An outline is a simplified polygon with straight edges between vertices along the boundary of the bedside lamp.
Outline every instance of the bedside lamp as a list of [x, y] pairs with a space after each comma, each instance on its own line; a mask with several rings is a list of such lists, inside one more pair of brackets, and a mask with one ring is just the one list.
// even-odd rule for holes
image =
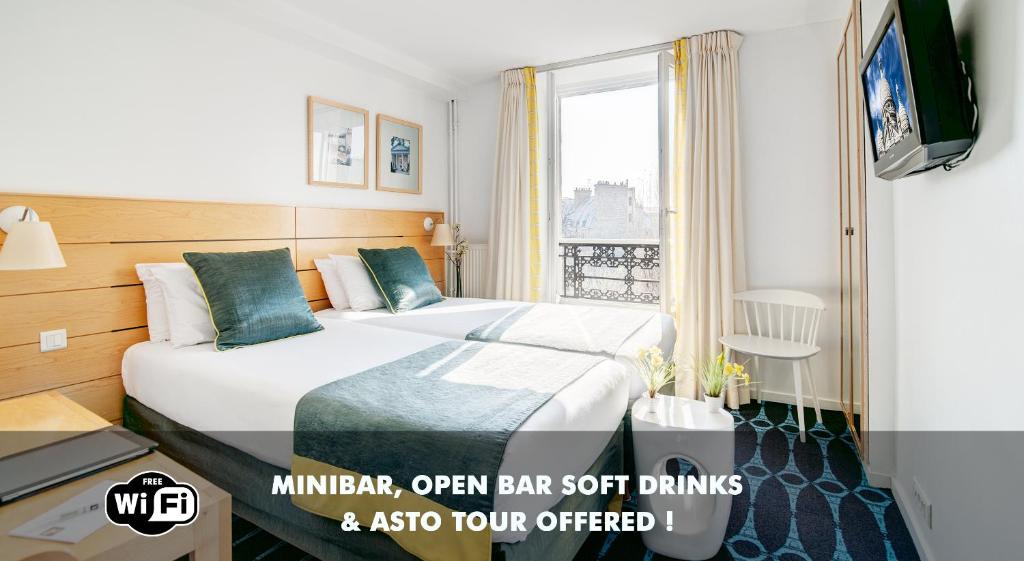
[[[442, 246], [449, 247], [457, 245], [458, 225], [455, 226], [454, 233], [452, 227], [446, 223], [434, 224], [434, 231], [431, 243], [432, 246]], [[457, 254], [453, 254], [446, 251], [447, 256], [454, 266], [455, 270], [455, 289], [454, 293], [455, 297], [462, 297], [461, 274], [461, 255]]]
[[450, 246], [454, 245], [454, 242], [450, 225], [445, 223], [434, 224], [434, 231], [431, 243], [432, 246]]
[[60, 268], [67, 267], [52, 229], [49, 222], [40, 222], [37, 214], [31, 208], [20, 206], [13, 206], [0, 211], [0, 229], [8, 233], [0, 252], [0, 270], [30, 270]]

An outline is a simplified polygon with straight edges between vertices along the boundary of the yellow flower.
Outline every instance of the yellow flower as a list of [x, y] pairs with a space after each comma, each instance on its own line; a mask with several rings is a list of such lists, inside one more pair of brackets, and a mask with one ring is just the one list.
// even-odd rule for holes
[[718, 365], [722, 365], [724, 360], [724, 353], [720, 353], [716, 358], [716, 364]]
[[736, 366], [732, 363], [726, 363], [724, 367], [724, 374], [729, 375], [734, 373], [734, 366]]

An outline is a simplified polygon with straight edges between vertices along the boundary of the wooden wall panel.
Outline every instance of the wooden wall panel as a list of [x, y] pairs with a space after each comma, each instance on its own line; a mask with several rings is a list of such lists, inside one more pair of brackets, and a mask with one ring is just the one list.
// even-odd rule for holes
[[444, 258], [444, 247], [430, 245], [431, 236], [412, 236], [408, 237], [384, 237], [330, 238], [297, 239], [297, 269], [303, 270], [316, 268], [313, 259], [326, 257], [330, 254], [343, 255], [357, 255], [357, 248], [389, 248], [407, 246], [414, 247], [424, 259], [439, 259]]
[[311, 301], [324, 299], [328, 297], [326, 291], [321, 275], [318, 270], [305, 270], [297, 273], [305, 295], [307, 300]]
[[[13, 194], [0, 193], [0, 207], [27, 205], [52, 224], [69, 267], [42, 271], [0, 272], [0, 399], [55, 389], [111, 421], [120, 419], [124, 391], [120, 378], [122, 354], [130, 345], [147, 340], [145, 297], [134, 270], [135, 264], [146, 262], [177, 262], [184, 251], [246, 251], [288, 247], [292, 252], [302, 287], [314, 312], [331, 306], [312, 259], [329, 253], [354, 254], [358, 247], [379, 248], [413, 246], [423, 255], [439, 288], [444, 291], [444, 248], [430, 246], [431, 234], [423, 229], [423, 219], [429, 216], [439, 223], [445, 221], [443, 212], [298, 208], [287, 206]], [[68, 329], [68, 349], [44, 353], [39, 352], [39, 331], [62, 328]]]
[[59, 243], [123, 242], [130, 241], [225, 240], [266, 239], [294, 238], [295, 234], [295, 207], [264, 205], [83, 197], [0, 194], [0, 209], [14, 205], [26, 205], [32, 207], [44, 221], [51, 222]]
[[33, 343], [38, 343], [40, 331], [65, 328], [71, 337], [137, 327], [146, 325], [145, 295], [142, 286], [133, 286], [0, 297], [0, 347]]
[[0, 274], [0, 296], [140, 284], [134, 267], [138, 263], [181, 262], [182, 253], [188, 251], [213, 252], [253, 251], [287, 247], [291, 250], [294, 261], [296, 252], [294, 239], [278, 240], [202, 241], [178, 242], [67, 244], [61, 246], [68, 268], [20, 272], [16, 274]]
[[429, 216], [436, 222], [443, 222], [444, 216], [442, 212], [422, 211], [350, 209], [338, 209], [300, 207], [296, 208], [296, 238], [339, 238], [401, 236], [418, 236], [431, 235], [423, 227], [423, 219]]
[[40, 353], [37, 343], [0, 349], [0, 399], [71, 385], [120, 374], [122, 357], [125, 350], [133, 344], [148, 340], [148, 331], [144, 328], [123, 331], [103, 333], [69, 339], [69, 347], [64, 350], [45, 353]]
[[330, 301], [326, 299], [322, 299], [320, 300], [310, 301], [309, 303], [312, 310], [314, 312], [320, 311], [331, 307]]
[[78, 384], [62, 387], [58, 391], [69, 398], [109, 421], [118, 421], [122, 418], [123, 404], [125, 393], [121, 376], [117, 375], [109, 377]]
[[445, 263], [444, 259], [433, 259], [425, 261], [429, 271], [435, 282], [445, 281]]

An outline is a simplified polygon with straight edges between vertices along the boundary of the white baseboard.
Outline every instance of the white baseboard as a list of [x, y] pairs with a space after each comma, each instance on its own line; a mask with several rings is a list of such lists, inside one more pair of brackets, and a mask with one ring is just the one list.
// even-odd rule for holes
[[[752, 397], [760, 394], [760, 399], [767, 401], [780, 402], [795, 405], [796, 403], [795, 395], [792, 393], [766, 390], [760, 391], [756, 387], [752, 389]], [[842, 411], [841, 403], [839, 400], [829, 399], [819, 397], [819, 403], [822, 409], [837, 411]], [[808, 395], [804, 395], [804, 407], [813, 407], [813, 397]], [[854, 405], [854, 409], [856, 413], [860, 413], [860, 403]]]
[[912, 503], [907, 500], [905, 490], [896, 477], [891, 477], [891, 489], [900, 512], [907, 526], [915, 546], [922, 561], [935, 561], [936, 559], [932, 553], [925, 539], [925, 530], [922, 526], [922, 522], [911, 507]]
[[868, 482], [872, 487], [890, 489], [892, 489], [893, 479], [890, 475], [872, 471], [869, 466], [862, 464], [867, 474]]

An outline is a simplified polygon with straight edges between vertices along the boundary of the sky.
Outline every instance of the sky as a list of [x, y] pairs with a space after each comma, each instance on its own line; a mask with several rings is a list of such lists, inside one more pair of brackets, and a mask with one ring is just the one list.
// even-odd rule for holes
[[630, 186], [636, 186], [638, 195], [646, 206], [657, 206], [658, 180], [658, 122], [657, 85], [563, 98], [561, 108], [561, 145], [562, 197], [572, 197], [574, 189], [591, 185], [599, 180], [618, 182], [629, 180]]
[[878, 65], [880, 60], [890, 85], [897, 108], [901, 101], [911, 118], [910, 123], [914, 122], [909, 102], [905, 76], [901, 56], [901, 52], [896, 30], [896, 23], [894, 19], [889, 27], [872, 59], [871, 65], [867, 68], [866, 73], [868, 88], [868, 103], [871, 117], [872, 131], [872, 139], [881, 127], [882, 118], [881, 113], [882, 102], [878, 87], [880, 75]]

